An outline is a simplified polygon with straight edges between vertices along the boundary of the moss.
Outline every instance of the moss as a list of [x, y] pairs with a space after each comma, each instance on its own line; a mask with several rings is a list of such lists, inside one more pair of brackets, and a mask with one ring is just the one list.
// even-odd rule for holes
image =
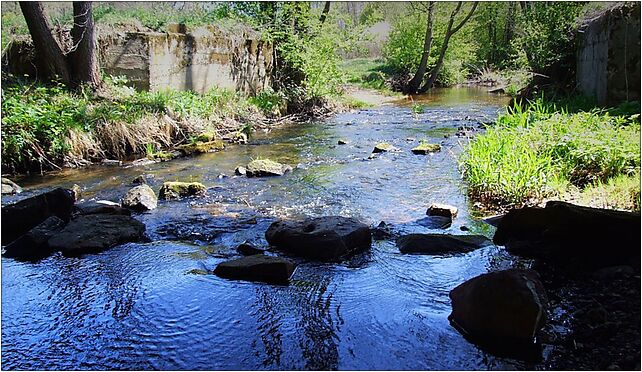
[[426, 155], [433, 152], [437, 152], [441, 150], [441, 146], [440, 144], [436, 144], [426, 143], [422, 142], [416, 147], [411, 150], [414, 154], [417, 154]]
[[195, 137], [194, 136], [193, 142], [210, 142], [216, 139], [216, 133], [210, 131], [206, 131], [202, 133]]
[[178, 199], [185, 197], [192, 196], [199, 196], [205, 194], [207, 188], [203, 184], [196, 182], [164, 182], [164, 183], [159, 192], [159, 198], [167, 200]]
[[148, 158], [155, 160], [167, 161], [171, 160], [176, 156], [173, 153], [165, 151], [157, 151], [159, 152], [155, 152], [148, 155]]
[[220, 140], [212, 140], [214, 141], [202, 142], [196, 142], [188, 144], [181, 145], [176, 147], [177, 150], [180, 151], [186, 155], [190, 155], [200, 153], [206, 153], [212, 151], [218, 151], [224, 149], [224, 143]]

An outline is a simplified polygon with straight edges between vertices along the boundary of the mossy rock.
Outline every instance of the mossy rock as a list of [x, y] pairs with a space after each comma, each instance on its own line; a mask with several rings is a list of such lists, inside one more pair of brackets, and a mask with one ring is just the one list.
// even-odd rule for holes
[[383, 142], [381, 143], [377, 143], [374, 148], [372, 152], [374, 153], [378, 153], [394, 151], [398, 149], [397, 148], [388, 143]]
[[286, 165], [267, 159], [259, 159], [251, 161], [247, 166], [246, 169], [246, 175], [250, 177], [281, 176], [292, 169], [290, 166]]
[[441, 145], [439, 144], [421, 143], [416, 147], [411, 150], [413, 154], [427, 155], [428, 154], [434, 152], [439, 152], [441, 149]]
[[210, 142], [215, 140], [216, 138], [216, 133], [207, 131], [205, 132], [204, 132], [195, 137], [194, 138], [194, 142]]
[[203, 184], [196, 182], [164, 182], [159, 192], [159, 198], [167, 200], [178, 199], [185, 197], [194, 196], [199, 196], [204, 195], [207, 189]]
[[154, 160], [167, 161], [174, 159], [176, 157], [174, 153], [165, 151], [159, 151], [147, 156], [150, 158]]
[[188, 144], [178, 146], [175, 148], [186, 155], [189, 155], [201, 153], [205, 153], [213, 151], [218, 151], [223, 149], [224, 145], [223, 141], [219, 140], [212, 140], [214, 141], [202, 142], [196, 142]]

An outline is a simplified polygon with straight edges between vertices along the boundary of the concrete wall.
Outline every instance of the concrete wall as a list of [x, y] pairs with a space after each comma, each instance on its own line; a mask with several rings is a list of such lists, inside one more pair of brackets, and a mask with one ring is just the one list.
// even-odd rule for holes
[[577, 84], [579, 89], [583, 94], [596, 98], [599, 104], [616, 104], [623, 101], [640, 99], [640, 3], [620, 4], [605, 11], [597, 17], [587, 21], [579, 31], [579, 46], [577, 58]]

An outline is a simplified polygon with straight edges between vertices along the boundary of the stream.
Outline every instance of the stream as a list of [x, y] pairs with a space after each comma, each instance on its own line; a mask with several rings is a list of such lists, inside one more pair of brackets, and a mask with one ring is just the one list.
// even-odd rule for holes
[[[492, 121], [509, 99], [474, 88], [449, 88], [413, 98], [426, 106], [422, 113], [412, 113], [412, 103], [405, 101], [337, 115], [322, 122], [285, 126], [268, 133], [256, 133], [248, 145], [228, 145], [225, 151], [138, 167], [96, 166], [15, 180], [26, 190], [19, 195], [1, 198], [3, 205], [57, 187], [82, 186], [84, 200], [102, 199], [117, 201], [130, 189], [132, 178], [146, 173], [150, 186], [157, 191], [164, 181], [199, 181], [208, 187], [207, 197], [177, 201], [159, 201], [158, 209], [134, 216], [145, 224], [151, 243], [125, 244], [96, 255], [65, 259], [59, 253], [33, 264], [2, 258], [2, 369], [11, 369], [244, 370], [271, 369], [428, 370], [517, 369], [532, 368], [522, 361], [490, 355], [464, 339], [449, 323], [450, 303], [448, 292], [467, 279], [489, 271], [513, 266], [515, 259], [498, 247], [490, 246], [465, 254], [438, 256], [401, 254], [392, 240], [374, 241], [371, 250], [336, 265], [296, 259], [298, 266], [288, 287], [222, 279], [208, 273], [220, 262], [236, 257], [235, 247], [245, 241], [265, 247], [264, 232], [278, 218], [333, 215], [355, 217], [372, 226], [384, 221], [400, 233], [420, 232], [475, 233], [492, 237], [493, 228], [473, 218], [456, 159], [467, 139], [455, 135], [459, 127], [479, 127], [479, 123]], [[283, 177], [251, 178], [233, 176], [235, 168], [257, 158], [269, 158], [295, 167]], [[425, 225], [426, 209], [433, 201], [458, 206], [459, 214], [448, 229], [435, 229]], [[423, 139], [442, 144], [442, 151], [425, 157], [409, 152]], [[386, 141], [402, 150], [368, 158], [375, 144]], [[336, 145], [339, 138], [349, 142], [345, 145]]]

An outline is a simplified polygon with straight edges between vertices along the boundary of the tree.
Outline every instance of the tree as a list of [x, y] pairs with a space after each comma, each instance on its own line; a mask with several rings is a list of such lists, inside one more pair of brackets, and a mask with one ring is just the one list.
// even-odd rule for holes
[[46, 69], [45, 74], [52, 76], [56, 75], [61, 79], [63, 83], [68, 84], [71, 82], [69, 70], [65, 56], [61, 47], [57, 40], [53, 35], [51, 31], [51, 27], [41, 2], [32, 2], [20, 1], [20, 8], [25, 18], [38, 58], [42, 63]]
[[459, 1], [454, 11], [451, 13], [446, 31], [439, 55], [436, 64], [433, 68], [427, 81], [418, 91], [422, 93], [426, 91], [432, 87], [443, 64], [444, 57], [447, 50], [450, 39], [456, 32], [460, 30], [463, 26], [470, 18], [474, 12], [478, 4], [477, 2], [474, 2], [468, 13], [457, 26], [453, 27], [454, 22], [457, 15], [462, 8], [463, 2]]
[[75, 87], [81, 84], [88, 84], [94, 88], [100, 87], [99, 69], [96, 48], [95, 30], [92, 11], [92, 6], [90, 2], [73, 2], [74, 24], [71, 31], [73, 46], [66, 54], [58, 40], [53, 35], [49, 21], [41, 2], [29, 2], [21, 1], [20, 6], [32, 38], [35, 50], [40, 60], [45, 67], [49, 76], [56, 76], [68, 86]]
[[326, 1], [321, 15], [319, 20], [322, 25], [325, 21], [329, 12], [330, 8], [330, 1]]
[[430, 1], [428, 7], [428, 12], [426, 34], [424, 40], [423, 52], [420, 63], [416, 72], [412, 79], [407, 84], [404, 89], [404, 93], [416, 93], [424, 78], [426, 72], [428, 60], [430, 53], [432, 41], [434, 4], [436, 2]]

